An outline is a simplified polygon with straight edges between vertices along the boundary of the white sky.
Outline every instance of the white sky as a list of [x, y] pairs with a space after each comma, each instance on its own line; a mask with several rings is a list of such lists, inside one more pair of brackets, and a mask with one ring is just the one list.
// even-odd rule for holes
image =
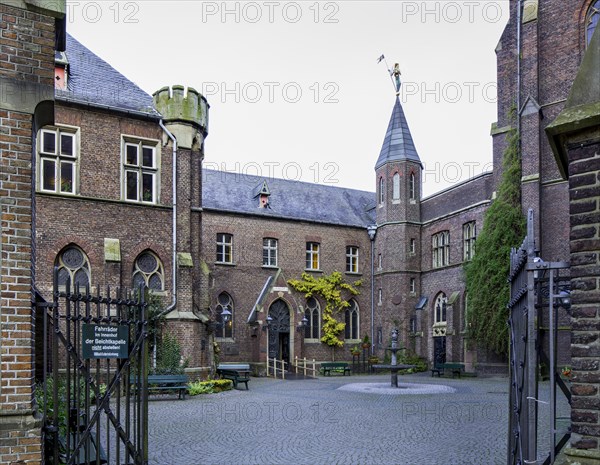
[[193, 87], [205, 95], [211, 106], [205, 166], [243, 173], [287, 178], [375, 191], [374, 169], [396, 96], [384, 63], [377, 64], [377, 58], [384, 53], [390, 67], [399, 61], [403, 83], [402, 102], [417, 150], [425, 166], [423, 194], [428, 195], [491, 168], [492, 148], [489, 125], [496, 120], [496, 73], [495, 48], [508, 19], [508, 1], [307, 1], [268, 1], [246, 2], [145, 0], [141, 1], [68, 1], [68, 32], [150, 94], [166, 85], [180, 84]]

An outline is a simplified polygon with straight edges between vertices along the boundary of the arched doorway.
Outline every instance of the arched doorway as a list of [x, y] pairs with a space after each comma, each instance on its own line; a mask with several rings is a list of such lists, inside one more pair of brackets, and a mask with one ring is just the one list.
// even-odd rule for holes
[[269, 357], [284, 360], [287, 364], [290, 360], [290, 311], [286, 302], [280, 299], [272, 303], [269, 309], [268, 315], [271, 319], [269, 326]]

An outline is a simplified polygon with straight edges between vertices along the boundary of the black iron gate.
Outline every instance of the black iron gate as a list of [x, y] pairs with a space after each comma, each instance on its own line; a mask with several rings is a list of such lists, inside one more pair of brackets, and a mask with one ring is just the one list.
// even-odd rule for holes
[[52, 304], [45, 304], [44, 321], [44, 372], [41, 399], [44, 417], [45, 464], [73, 464], [144, 465], [148, 464], [148, 414], [147, 397], [148, 323], [143, 288], [131, 291], [117, 289], [112, 293], [108, 287], [105, 296], [90, 294], [89, 286], [71, 286], [70, 279], [59, 286], [57, 269], [54, 278], [54, 296]]
[[[570, 433], [568, 429], [560, 430], [557, 425], [557, 386], [570, 404], [570, 393], [557, 370], [557, 325], [559, 304], [568, 310], [569, 283], [567, 279], [558, 277], [561, 270], [568, 270], [569, 264], [564, 262], [545, 262], [536, 255], [533, 211], [529, 209], [527, 220], [527, 234], [520, 248], [511, 250], [509, 279], [510, 285], [509, 317], [510, 337], [510, 383], [508, 449], [508, 465], [553, 464], [556, 455], [568, 440]], [[548, 368], [550, 384], [549, 389], [549, 400], [540, 400], [539, 377], [542, 365]], [[539, 404], [544, 405], [547, 424], [543, 425], [541, 433], [549, 432], [551, 444], [546, 447], [540, 447], [540, 432], [538, 428]]]

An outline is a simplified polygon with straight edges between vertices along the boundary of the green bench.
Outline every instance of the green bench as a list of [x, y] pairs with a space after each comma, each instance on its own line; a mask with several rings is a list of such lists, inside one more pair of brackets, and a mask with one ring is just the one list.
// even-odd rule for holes
[[320, 368], [321, 372], [325, 375], [329, 375], [330, 377], [332, 371], [337, 372], [342, 372], [345, 377], [346, 373], [351, 374], [351, 370], [347, 362], [322, 362]]
[[217, 367], [217, 374], [223, 379], [229, 379], [233, 382], [233, 386], [236, 390], [239, 383], [244, 383], [246, 387], [246, 390], [248, 390], [248, 382], [250, 379], [250, 368], [249, 364], [232, 364], [219, 364]]
[[235, 370], [220, 369], [216, 371], [221, 377], [223, 379], [229, 379], [233, 382], [233, 386], [236, 390], [239, 383], [244, 383], [246, 387], [246, 390], [248, 390], [248, 381], [251, 379], [247, 376]]
[[[177, 391], [179, 399], [185, 400], [188, 388], [188, 379], [187, 375], [184, 374], [180, 375], [148, 375], [148, 395], [152, 392]], [[130, 381], [132, 389], [136, 388], [135, 378], [131, 377]]]
[[445, 370], [452, 372], [452, 376], [458, 375], [459, 379], [461, 376], [461, 372], [464, 372], [464, 364], [458, 363], [437, 363], [431, 370], [431, 376], [433, 377], [435, 372], [439, 377], [444, 374]]

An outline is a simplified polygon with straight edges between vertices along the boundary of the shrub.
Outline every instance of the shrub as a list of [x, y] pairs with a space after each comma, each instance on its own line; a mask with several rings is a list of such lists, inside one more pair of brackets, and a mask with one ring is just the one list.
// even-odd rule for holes
[[188, 392], [190, 396], [195, 396], [201, 394], [208, 394], [231, 390], [233, 385], [232, 381], [228, 379], [220, 379], [216, 380], [198, 381], [190, 383], [188, 388]]
[[152, 374], [182, 374], [189, 363], [186, 359], [182, 364], [181, 357], [181, 347], [176, 338], [168, 333], [165, 333], [158, 345], [157, 358], [157, 365]]

